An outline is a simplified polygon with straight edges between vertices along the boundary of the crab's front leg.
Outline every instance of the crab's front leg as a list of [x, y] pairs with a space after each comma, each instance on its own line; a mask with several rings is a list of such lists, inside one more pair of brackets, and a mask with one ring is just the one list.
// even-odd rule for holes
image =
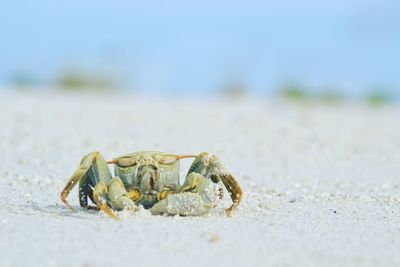
[[112, 176], [106, 162], [103, 157], [100, 153], [96, 151], [84, 156], [82, 160], [78, 169], [74, 173], [66, 185], [61, 193], [61, 200], [72, 210], [74, 210], [67, 200], [68, 196], [70, 192], [76, 184], [79, 184], [79, 200], [81, 207], [86, 208], [95, 208], [88, 205], [88, 197], [93, 201], [93, 189], [98, 183], [102, 181], [106, 183], [112, 179]]
[[107, 204], [106, 200], [105, 199], [108, 193], [108, 187], [105, 182], [101, 181], [95, 186], [95, 187], [93, 191], [93, 196], [96, 203], [99, 208], [104, 212], [114, 219], [119, 220], [119, 218]]
[[[132, 210], [137, 210], [138, 207], [136, 206], [134, 201], [138, 200], [141, 196], [140, 190], [133, 190], [129, 192], [126, 190], [121, 179], [118, 177], [114, 177], [108, 185], [102, 181], [97, 184], [93, 192], [93, 196], [95, 201], [97, 205], [100, 209], [111, 217], [118, 220], [120, 218], [112, 210], [121, 210], [125, 209]], [[111, 208], [106, 204], [108, 203], [110, 204]]]
[[227, 190], [233, 202], [233, 204], [226, 210], [229, 216], [234, 210], [240, 203], [243, 196], [242, 190], [239, 184], [230, 172], [226, 168], [221, 162], [219, 158], [214, 155], [208, 154], [207, 152], [203, 152], [196, 158], [189, 170], [189, 173], [194, 172], [199, 173], [217, 183], [221, 181]]

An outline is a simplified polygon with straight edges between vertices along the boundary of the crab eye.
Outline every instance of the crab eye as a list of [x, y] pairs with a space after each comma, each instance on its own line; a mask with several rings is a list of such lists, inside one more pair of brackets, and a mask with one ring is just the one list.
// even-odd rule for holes
[[163, 155], [159, 156], [155, 159], [159, 162], [158, 163], [166, 165], [174, 163], [178, 160], [177, 156], [173, 155]]
[[117, 165], [118, 165], [122, 167], [128, 167], [132, 166], [136, 164], [136, 159], [134, 158], [120, 158], [116, 160]]

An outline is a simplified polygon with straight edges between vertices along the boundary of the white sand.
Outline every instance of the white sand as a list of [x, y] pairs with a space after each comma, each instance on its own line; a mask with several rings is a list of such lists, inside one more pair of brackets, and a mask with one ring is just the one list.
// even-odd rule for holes
[[[17, 94], [13, 95], [0, 94], [0, 266], [220, 266], [400, 266], [400, 107], [373, 108], [355, 104], [332, 107], [317, 105], [295, 105], [257, 100], [234, 102], [216, 100], [178, 101], [128, 96], [90, 96]], [[218, 210], [206, 217], [173, 217], [151, 216], [145, 209], [135, 214], [120, 214], [126, 218], [118, 223], [100, 213], [84, 211], [79, 208], [76, 189], [71, 193], [70, 201], [79, 211], [71, 214], [59, 201], [59, 193], [79, 163], [82, 156], [90, 151], [99, 150], [108, 158], [133, 151], [153, 149], [176, 153], [195, 153], [206, 151], [219, 155], [237, 177], [245, 192], [243, 203], [232, 219], [223, 215], [223, 207], [229, 205], [229, 198]], [[183, 167], [182, 174], [188, 169], [189, 161]]]

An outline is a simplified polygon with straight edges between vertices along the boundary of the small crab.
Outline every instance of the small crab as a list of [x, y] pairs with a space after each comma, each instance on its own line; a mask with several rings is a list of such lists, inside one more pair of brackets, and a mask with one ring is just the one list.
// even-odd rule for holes
[[[82, 208], [101, 210], [114, 219], [120, 219], [114, 211], [126, 210], [137, 210], [140, 204], [154, 214], [161, 214], [191, 216], [199, 216], [209, 213], [223, 197], [223, 184], [229, 193], [233, 203], [226, 211], [230, 215], [239, 204], [243, 194], [239, 185], [232, 175], [225, 169], [217, 157], [205, 152], [198, 155], [180, 155], [151, 151], [137, 152], [118, 157], [107, 162], [99, 152], [93, 152], [83, 157], [79, 167], [72, 176], [61, 193], [61, 199], [70, 209], [74, 210], [67, 200], [68, 195], [75, 185], [79, 182], [79, 201]], [[195, 158], [182, 185], [179, 180], [179, 161], [186, 158]], [[111, 174], [108, 164], [114, 164], [115, 178]], [[93, 203], [97, 206], [89, 206], [88, 197]]]

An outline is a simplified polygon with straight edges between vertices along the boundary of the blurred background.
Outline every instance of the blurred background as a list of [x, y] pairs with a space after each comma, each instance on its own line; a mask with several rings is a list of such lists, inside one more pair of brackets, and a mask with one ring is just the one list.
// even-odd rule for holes
[[293, 1], [214, 1], [189, 2], [179, 0], [171, 1], [61, 1], [39, 0], [35, 1], [3, 1], [0, 10], [0, 30], [2, 34], [0, 51], [0, 90], [121, 91], [147, 95], [192, 96], [214, 96], [223, 95], [237, 97], [250, 96], [281, 96], [292, 99], [319, 99], [338, 102], [343, 99], [363, 99], [372, 103], [398, 101], [400, 84], [400, 2], [396, 0], [339, 0], [330, 2], [313, 0]]

